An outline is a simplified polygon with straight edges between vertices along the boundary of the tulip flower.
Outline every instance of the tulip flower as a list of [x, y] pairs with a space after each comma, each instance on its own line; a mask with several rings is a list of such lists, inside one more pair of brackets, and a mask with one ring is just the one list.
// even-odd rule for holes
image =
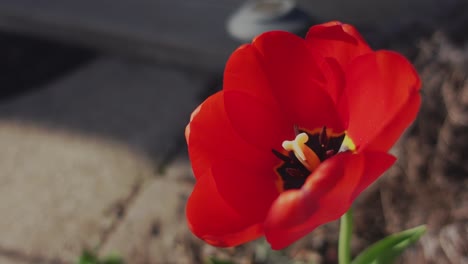
[[196, 183], [187, 203], [186, 212], [189, 227], [195, 235], [212, 245], [223, 247], [235, 246], [265, 236], [273, 249], [282, 249], [314, 230], [318, 226], [337, 219], [345, 213], [359, 194], [375, 181], [394, 163], [395, 159], [388, 151], [415, 118], [421, 102], [419, 77], [410, 63], [398, 53], [384, 50], [373, 51], [353, 26], [335, 21], [311, 27], [305, 39], [287, 32], [275, 31], [265, 33], [254, 39], [252, 43], [241, 46], [230, 57], [224, 70], [223, 89], [207, 99], [193, 113], [185, 133]]

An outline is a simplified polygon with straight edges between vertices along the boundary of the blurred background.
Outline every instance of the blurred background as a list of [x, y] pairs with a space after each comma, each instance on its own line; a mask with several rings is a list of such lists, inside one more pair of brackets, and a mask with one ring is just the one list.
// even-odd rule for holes
[[367, 0], [291, 1], [185, 0], [0, 0], [0, 264], [74, 263], [86, 248], [103, 257], [115, 251], [129, 263], [206, 263], [210, 257], [241, 263], [336, 263], [337, 223], [327, 224], [283, 252], [268, 253], [262, 240], [233, 249], [216, 249], [201, 242], [188, 231], [184, 214], [185, 202], [194, 184], [187, 156], [183, 132], [192, 110], [209, 95], [221, 88], [223, 67], [230, 53], [253, 33], [267, 29], [287, 29], [302, 35], [310, 25], [335, 20], [354, 24], [375, 49], [393, 49], [403, 53], [415, 64], [423, 80], [423, 105], [418, 119], [392, 151], [399, 159], [397, 164], [357, 200], [355, 213], [356, 228], [353, 240], [354, 254], [385, 235], [422, 224], [428, 224], [428, 233], [401, 258], [401, 263], [468, 264], [468, 2], [464, 0]]

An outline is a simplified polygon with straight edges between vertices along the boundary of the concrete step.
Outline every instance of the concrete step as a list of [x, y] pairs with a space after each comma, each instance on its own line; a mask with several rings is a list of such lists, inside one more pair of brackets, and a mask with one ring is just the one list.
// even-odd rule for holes
[[0, 76], [1, 89], [0, 90], [0, 102], [19, 95], [33, 89], [41, 88], [52, 80], [70, 72], [78, 68], [83, 64], [92, 60], [95, 56], [94, 52], [80, 47], [67, 45], [54, 41], [13, 33], [0, 32], [0, 72], [3, 72]]
[[[174, 0], [135, 0], [131, 1], [117, 0], [84, 0], [80, 1], [68, 0], [0, 0], [0, 29], [42, 35], [99, 48], [108, 51], [157, 60], [161, 62], [217, 71], [221, 70], [230, 53], [238, 44], [227, 35], [225, 28], [226, 19], [244, 2], [239, 0], [212, 0], [196, 1]], [[440, 19], [449, 17], [448, 13], [456, 4], [465, 0], [444, 1], [440, 0], [388, 0], [382, 1], [360, 0], [356, 1], [336, 0], [325, 1], [313, 0], [299, 0], [298, 3], [318, 21], [339, 20], [360, 25], [360, 27], [380, 32], [396, 30], [399, 26], [415, 22], [438, 25]]]
[[37, 34], [79, 43], [121, 53], [156, 59], [163, 62], [175, 63], [198, 68], [205, 68], [216, 70], [223, 66], [230, 52], [238, 45], [225, 34], [224, 21], [239, 2], [232, 0], [185, 1], [181, 0], [157, 0], [113, 1], [109, 0], [87, 1], [78, 1], [68, 0], [62, 1], [0, 0], [0, 28], [4, 30]]
[[[92, 249], [111, 239], [114, 231], [126, 229], [123, 220], [134, 203], [141, 208], [139, 193], [147, 193], [146, 186], [161, 185], [157, 183], [151, 184], [154, 178], [161, 176], [157, 168], [178, 151], [184, 139], [184, 128], [191, 112], [201, 100], [200, 94], [205, 91], [207, 76], [108, 57], [104, 57], [85, 67], [44, 88], [14, 99], [0, 103], [0, 214], [0, 260], [6, 257], [12, 263], [73, 263], [84, 248]], [[149, 221], [162, 211], [156, 208], [148, 216]], [[166, 192], [160, 192], [159, 200], [166, 200]], [[161, 182], [162, 186], [172, 186], [176, 184]], [[118, 228], [121, 223], [124, 227]]]
[[154, 158], [155, 163], [159, 163], [177, 147], [178, 141], [183, 140], [183, 130], [188, 121], [191, 112], [201, 100], [202, 95], [210, 82], [211, 75], [205, 75], [183, 71], [166, 67], [155, 66], [133, 61], [128, 61], [110, 57], [106, 57], [97, 60], [75, 72], [39, 90], [34, 91], [28, 94], [0, 104], [0, 120], [12, 120], [35, 124], [43, 126], [74, 131], [84, 134], [101, 136], [122, 142], [133, 148]]
[[131, 207], [119, 226], [102, 247], [100, 253], [104, 256], [117, 252], [129, 263], [135, 264], [154, 263], [160, 263], [189, 264], [197, 262], [197, 254], [201, 254], [195, 248], [202, 247], [203, 242], [190, 233], [187, 224], [185, 214], [185, 207], [186, 201], [193, 188], [193, 178], [188, 160], [182, 158], [169, 165], [163, 177], [153, 179], [145, 185], [143, 190]]

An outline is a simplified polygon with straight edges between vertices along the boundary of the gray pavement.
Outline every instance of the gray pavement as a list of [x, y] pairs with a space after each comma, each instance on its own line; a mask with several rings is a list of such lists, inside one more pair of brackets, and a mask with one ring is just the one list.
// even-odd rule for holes
[[[50, 263], [57, 261], [68, 263], [77, 257], [83, 248], [97, 246], [116, 221], [119, 209], [125, 207], [125, 202], [134, 194], [133, 190], [141, 185], [143, 181], [151, 176], [151, 167], [130, 153], [124, 147], [117, 144], [88, 138], [68, 132], [61, 132], [25, 124], [9, 122], [2, 120], [0, 126], [0, 144], [2, 148], [0, 160], [0, 182], [0, 210], [2, 214], [0, 221], [0, 254], [15, 260], [23, 260], [29, 263]], [[13, 251], [17, 254], [5, 254]]]
[[28, 94], [0, 104], [0, 120], [12, 120], [38, 124], [56, 128], [76, 131], [93, 136], [102, 136], [123, 142], [134, 149], [149, 155], [154, 159], [155, 163], [159, 163], [174, 151], [177, 146], [178, 140], [183, 141], [183, 129], [188, 121], [191, 111], [196, 107], [212, 78], [210, 74], [192, 73], [176, 69], [109, 57], [104, 57], [84, 66], [72, 74], [49, 84], [45, 87]]
[[94, 1], [79, 1], [69, 0], [61, 1], [47, 0], [43, 1], [25, 0], [0, 0], [0, 29], [17, 31], [46, 36], [100, 48], [107, 51], [154, 59], [166, 63], [206, 69], [213, 71], [221, 69], [230, 53], [238, 44], [227, 36], [224, 29], [224, 20], [237, 5], [239, 1], [231, 0], [213, 0], [195, 1], [173, 0], [145, 0], [123, 1], [102, 0]]
[[[0, 0], [0, 29], [47, 36], [65, 41], [96, 47], [107, 52], [114, 52], [132, 57], [136, 56], [161, 62], [212, 71], [219, 71], [223, 66], [230, 53], [238, 44], [227, 35], [225, 28], [226, 19], [244, 2], [239, 0], [200, 0], [196, 1], [176, 0], [83, 0], [79, 1], [71, 0]], [[460, 0], [447, 1], [443, 0], [404, 0], [382, 1], [360, 0], [355, 1], [339, 0], [298, 0], [299, 5], [303, 8], [317, 21], [340, 20], [359, 25], [363, 28], [381, 32], [398, 30], [400, 26], [416, 22], [436, 27], [440, 21]]]
[[[192, 184], [189, 164], [185, 158], [173, 163], [167, 162], [176, 155], [182, 155], [183, 132], [191, 112], [201, 100], [201, 94], [205, 92], [208, 75], [197, 74], [108, 57], [103, 57], [42, 89], [0, 104], [0, 213], [0, 258], [8, 259], [9, 263], [73, 263], [84, 248], [102, 248], [104, 252], [120, 251], [130, 263], [165, 263], [156, 260], [168, 259], [169, 250], [180, 244], [180, 237], [188, 234], [183, 211], [186, 197], [190, 192]], [[163, 174], [158, 169], [161, 164], [169, 165]], [[140, 254], [136, 250], [146, 250], [150, 253]]]
[[129, 210], [124, 220], [102, 247], [101, 254], [107, 255], [113, 252], [118, 252], [126, 257], [130, 263], [160, 263], [189, 264], [194, 263], [195, 256], [191, 245], [199, 243], [195, 237], [189, 233], [185, 218], [185, 202], [193, 187], [193, 182], [183, 180], [191, 177], [191, 169], [186, 159], [179, 159], [167, 169], [166, 177], [154, 179], [146, 185]]

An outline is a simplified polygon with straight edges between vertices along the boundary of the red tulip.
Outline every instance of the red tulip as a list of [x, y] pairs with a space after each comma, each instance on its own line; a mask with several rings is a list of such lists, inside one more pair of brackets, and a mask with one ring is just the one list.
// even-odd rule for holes
[[353, 26], [335, 21], [311, 27], [305, 39], [286, 32], [275, 31], [262, 34], [250, 44], [241, 46], [230, 56], [225, 69], [223, 90], [211, 96], [195, 110], [186, 129], [186, 138], [196, 183], [186, 208], [189, 227], [196, 236], [215, 246], [236, 246], [264, 235], [273, 249], [282, 249], [313, 230], [318, 226], [338, 218], [348, 210], [356, 197], [394, 163], [395, 158], [387, 152], [416, 116], [421, 102], [419, 91], [421, 83], [415, 70], [403, 56], [391, 51], [373, 51]]

